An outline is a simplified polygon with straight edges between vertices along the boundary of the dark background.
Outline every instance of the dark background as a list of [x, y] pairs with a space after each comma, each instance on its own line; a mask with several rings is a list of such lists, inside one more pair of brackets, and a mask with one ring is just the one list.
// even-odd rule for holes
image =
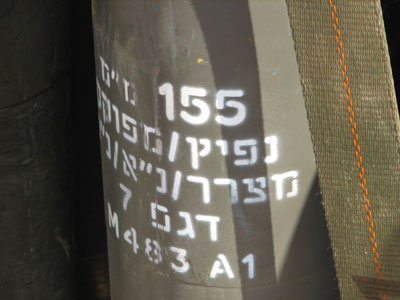
[[71, 72], [71, 125], [73, 162], [72, 166], [73, 170], [75, 234], [77, 293], [79, 300], [98, 300], [109, 299], [108, 269], [106, 235], [101, 170], [99, 135], [97, 112], [95, 70], [91, 10], [91, 0], [81, 0], [79, 1], [71, 1]]
[[386, 34], [389, 47], [389, 51], [393, 74], [398, 105], [399, 107], [400, 83], [400, 20], [399, 16], [400, 12], [400, 0], [381, 0], [383, 14], [385, 25]]

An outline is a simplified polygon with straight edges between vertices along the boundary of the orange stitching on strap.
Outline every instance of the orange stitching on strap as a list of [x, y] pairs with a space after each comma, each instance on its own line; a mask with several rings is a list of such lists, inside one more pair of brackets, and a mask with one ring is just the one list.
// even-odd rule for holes
[[347, 112], [350, 114], [348, 119], [351, 126], [351, 133], [353, 137], [352, 141], [355, 148], [355, 157], [357, 157], [357, 167], [359, 170], [358, 177], [361, 183], [362, 197], [366, 204], [365, 204], [364, 208], [366, 212], [366, 218], [368, 225], [368, 230], [370, 234], [371, 249], [374, 255], [373, 261], [376, 267], [375, 270], [380, 287], [379, 291], [380, 299], [385, 300], [387, 296], [383, 289], [382, 285], [383, 275], [381, 269], [382, 265], [379, 262], [380, 255], [378, 251], [378, 243], [376, 239], [376, 233], [374, 229], [373, 215], [370, 206], [371, 202], [367, 197], [369, 193], [366, 186], [367, 182], [365, 174], [365, 168], [363, 165], [363, 159], [361, 153], [361, 147], [359, 141], [359, 135], [357, 132], [357, 125], [355, 113], [352, 109], [353, 101], [351, 98], [351, 92], [349, 78], [347, 75], [347, 66], [345, 60], [344, 49], [344, 45], [341, 39], [342, 32], [338, 27], [339, 23], [339, 19], [337, 16], [337, 7], [333, 4], [333, 0], [329, 0], [329, 4], [331, 9], [331, 17], [333, 21], [333, 28], [335, 32], [335, 40], [337, 44], [337, 50], [339, 57], [339, 64], [342, 68], [341, 73], [341, 77], [344, 78], [343, 87], [344, 87]]

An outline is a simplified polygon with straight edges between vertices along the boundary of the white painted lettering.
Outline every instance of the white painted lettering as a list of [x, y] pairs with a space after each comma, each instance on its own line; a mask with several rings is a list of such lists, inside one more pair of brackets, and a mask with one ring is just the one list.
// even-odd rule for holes
[[207, 91], [203, 88], [198, 88], [186, 86], [181, 87], [181, 102], [182, 106], [189, 108], [192, 105], [199, 109], [199, 115], [193, 115], [185, 111], [180, 111], [180, 115], [183, 120], [191, 124], [195, 125], [199, 125], [203, 124], [207, 122], [210, 116], [210, 109], [207, 103], [203, 100], [197, 98], [193, 98], [190, 103], [190, 97], [204, 97], [207, 95]]
[[[248, 192], [254, 194], [258, 195], [254, 197], [246, 197], [243, 201], [244, 203], [249, 204], [264, 202], [267, 200], [267, 196], [265, 191], [267, 183], [267, 181], [265, 177], [259, 177], [255, 179], [251, 178], [249, 178], [243, 179], [243, 183], [248, 185]], [[255, 188], [255, 183], [259, 184], [260, 188]]]
[[225, 255], [223, 254], [218, 254], [218, 259], [215, 261], [211, 270], [210, 277], [213, 279], [217, 277], [217, 275], [224, 274], [224, 273], [229, 277], [227, 278], [232, 279], [235, 277], [234, 276], [233, 272]]
[[119, 185], [120, 189], [124, 192], [123, 203], [123, 209], [126, 211], [130, 200], [132, 196], [132, 193], [130, 189], [123, 184], [121, 182]]
[[117, 213], [112, 211], [110, 203], [109, 202], [107, 203], [108, 207], [108, 214], [109, 228], [115, 228], [115, 234], [118, 239], [119, 237], [119, 222]]
[[252, 165], [256, 163], [258, 157], [257, 152], [257, 141], [254, 139], [248, 139], [246, 140], [236, 140], [234, 143], [234, 151], [235, 155], [240, 156], [247, 156], [249, 155], [248, 151], [247, 151], [242, 148], [246, 147], [250, 147], [250, 157], [245, 159], [236, 159], [234, 162], [235, 165], [239, 166]]
[[202, 185], [202, 189], [203, 201], [205, 204], [209, 204], [210, 202], [210, 184], [208, 179], [204, 177], [196, 176], [192, 176], [190, 175], [186, 177], [189, 182], [197, 183]]
[[193, 228], [192, 218], [191, 217], [190, 213], [181, 211], [179, 214], [180, 217], [184, 218], [186, 226], [184, 229], [176, 231], [179, 236], [187, 236], [191, 238], [191, 239], [195, 239], [195, 232]]
[[209, 222], [210, 226], [210, 237], [211, 241], [215, 241], [214, 242], [218, 240], [217, 228], [217, 224], [220, 220], [220, 217], [216, 216], [202, 215], [196, 215], [195, 217], [197, 221], [204, 222]]
[[219, 90], [216, 95], [216, 107], [219, 111], [225, 108], [225, 106], [233, 108], [237, 110], [236, 114], [230, 117], [221, 116], [221, 115], [216, 116], [216, 122], [222, 125], [227, 126], [237, 126], [245, 120], [246, 116], [246, 107], [241, 102], [234, 100], [229, 100], [225, 102], [225, 98], [233, 98], [242, 97], [245, 93], [241, 90]]
[[170, 245], [170, 250], [178, 255], [175, 258], [179, 264], [180, 265], [178, 265], [173, 262], [171, 262], [171, 266], [173, 270], [179, 273], [184, 273], [188, 271], [190, 267], [190, 266], [186, 259], [187, 251], [187, 250], [171, 246]]
[[276, 136], [268, 136], [270, 137], [266, 137], [264, 141], [266, 145], [267, 144], [270, 145], [270, 153], [265, 159], [265, 163], [270, 164], [276, 162], [278, 159], [278, 140]]
[[250, 254], [243, 258], [241, 263], [248, 264], [248, 278], [250, 279], [254, 279], [255, 275], [255, 263], [254, 254]]
[[[152, 202], [151, 203], [151, 216], [153, 221], [152, 222], [152, 226], [166, 232], [170, 232], [171, 230], [170, 216], [166, 213], [168, 213], [168, 209], [165, 207], [156, 203]], [[164, 224], [161, 224], [157, 222], [157, 213], [158, 211], [164, 213]]]
[[272, 180], [276, 181], [276, 196], [277, 200], [282, 200], [285, 194], [284, 191], [284, 181], [289, 178], [293, 178], [292, 179], [291, 183], [292, 189], [290, 192], [286, 193], [286, 198], [295, 197], [298, 193], [298, 181], [297, 179], [298, 175], [298, 171], [291, 171], [280, 174], [276, 174], [272, 176], [271, 177]]

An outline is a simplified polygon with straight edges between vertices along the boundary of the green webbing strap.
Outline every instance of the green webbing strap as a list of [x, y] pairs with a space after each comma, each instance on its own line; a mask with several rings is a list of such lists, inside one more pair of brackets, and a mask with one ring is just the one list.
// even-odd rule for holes
[[287, 1], [297, 57], [317, 164], [342, 299], [400, 299], [400, 209], [399, 120], [380, 4], [378, 0], [327, 0]]

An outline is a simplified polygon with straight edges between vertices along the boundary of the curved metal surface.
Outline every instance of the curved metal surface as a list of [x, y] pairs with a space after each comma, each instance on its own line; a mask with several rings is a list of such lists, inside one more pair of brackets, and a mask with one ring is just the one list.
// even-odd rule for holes
[[[298, 76], [294, 53], [286, 50], [285, 45], [292, 47], [288, 20], [284, 1], [166, 1], [111, 1], [95, 0], [93, 6], [99, 117], [106, 216], [110, 265], [111, 293], [115, 300], [143, 299], [337, 299], [338, 292], [318, 184], [315, 178], [315, 167]], [[273, 19], [281, 17], [285, 21], [274, 23], [276, 34], [262, 38], [261, 26], [270, 26]], [[269, 59], [260, 59], [264, 51], [273, 52]], [[257, 14], [257, 10], [266, 12], [264, 20]], [[285, 55], [289, 55], [290, 62], [285, 62]], [[274, 91], [278, 85], [282, 90]]]

